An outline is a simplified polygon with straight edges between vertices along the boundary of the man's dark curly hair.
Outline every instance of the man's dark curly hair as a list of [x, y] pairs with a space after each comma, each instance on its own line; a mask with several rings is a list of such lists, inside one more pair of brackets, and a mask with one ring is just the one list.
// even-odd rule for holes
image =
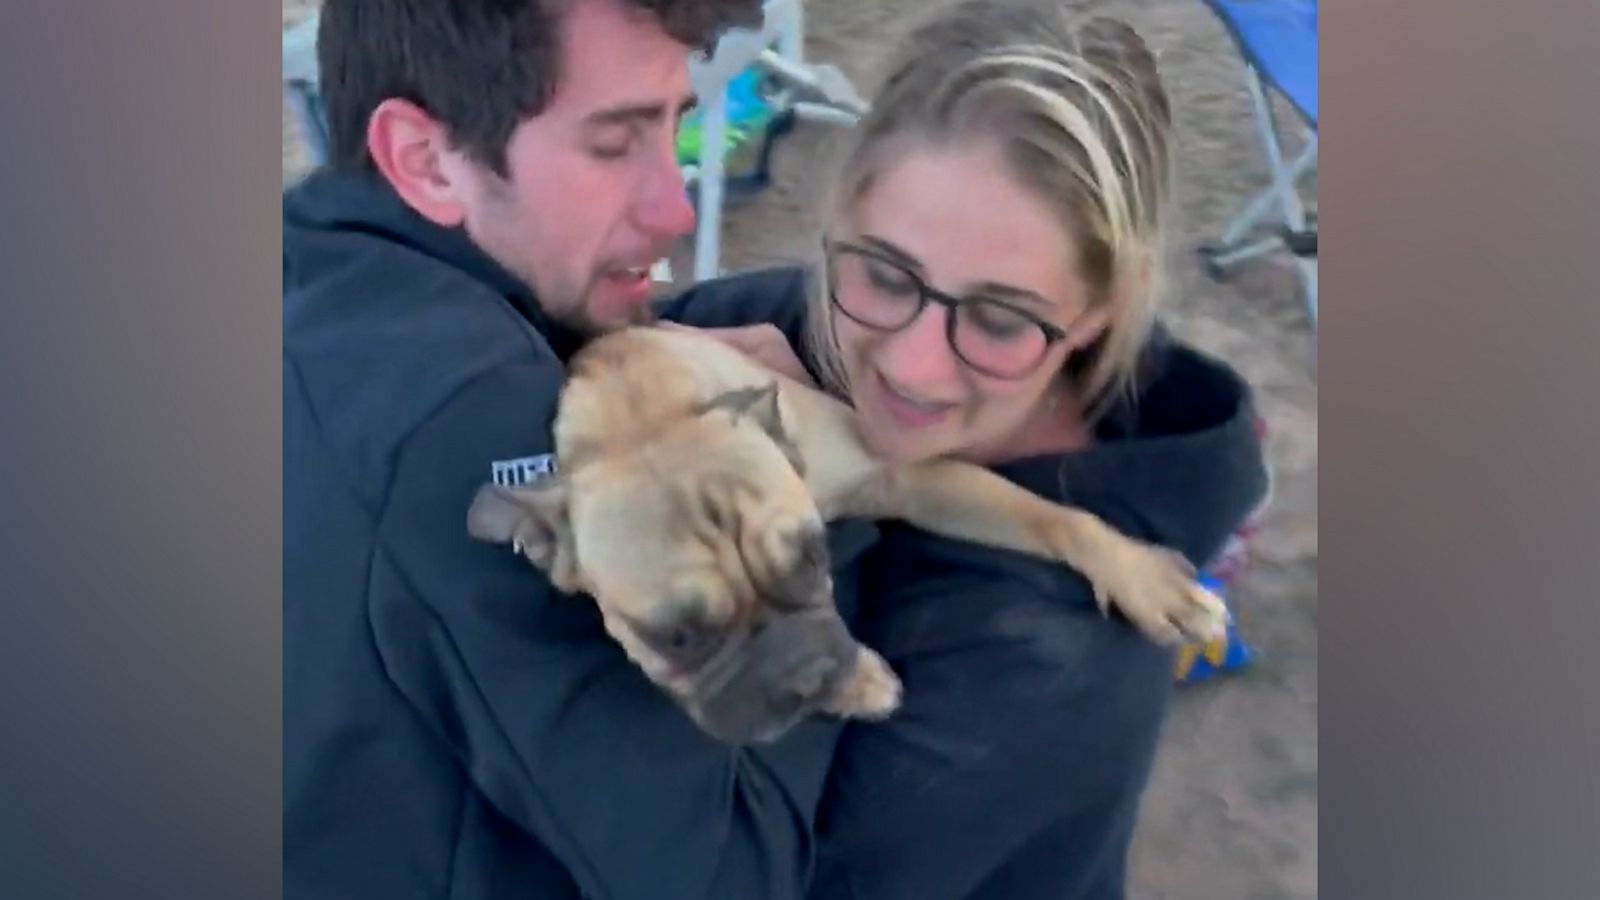
[[[375, 108], [387, 98], [402, 98], [416, 104], [444, 125], [454, 145], [497, 173], [506, 176], [505, 146], [518, 124], [542, 111], [553, 96], [559, 71], [559, 19], [577, 0], [326, 0], [321, 10], [317, 48], [322, 98], [327, 117], [332, 167], [349, 171], [374, 170], [366, 145], [367, 122]], [[666, 32], [687, 45], [709, 48], [722, 31], [733, 25], [754, 25], [761, 20], [761, 0], [620, 0], [655, 15]]]

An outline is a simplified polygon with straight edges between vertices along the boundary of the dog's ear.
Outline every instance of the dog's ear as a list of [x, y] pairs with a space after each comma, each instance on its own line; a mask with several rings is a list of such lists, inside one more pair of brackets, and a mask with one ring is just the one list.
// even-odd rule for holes
[[525, 556], [547, 574], [553, 584], [564, 593], [578, 593], [582, 588], [567, 509], [567, 487], [563, 478], [556, 476], [530, 486], [514, 487], [490, 483], [479, 488], [468, 511], [467, 524], [469, 534], [479, 540], [494, 543], [510, 543], [517, 552]]
[[788, 437], [782, 419], [779, 403], [778, 389], [775, 382], [760, 390], [756, 397], [746, 406], [744, 414], [752, 418], [779, 443], [788, 443]]
[[766, 386], [738, 389], [726, 392], [707, 401], [696, 408], [697, 415], [716, 410], [729, 411], [736, 421], [744, 417], [750, 417], [765, 431], [784, 454], [796, 472], [803, 477], [806, 471], [805, 461], [798, 446], [789, 436], [782, 419], [777, 382], [770, 382]]
[[725, 392], [701, 404], [696, 410], [699, 415], [720, 409], [730, 412], [736, 420], [747, 417], [751, 418], [781, 444], [790, 443], [783, 424], [779, 402], [779, 390], [776, 382], [771, 382], [764, 386], [738, 389]]

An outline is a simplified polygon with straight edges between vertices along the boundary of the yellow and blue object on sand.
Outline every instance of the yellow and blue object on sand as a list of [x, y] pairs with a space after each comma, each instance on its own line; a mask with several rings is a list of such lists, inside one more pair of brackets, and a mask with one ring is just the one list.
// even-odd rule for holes
[[[1209, 642], [1184, 646], [1177, 654], [1174, 675], [1179, 685], [1207, 680], [1215, 675], [1239, 670], [1253, 662], [1254, 649], [1240, 637], [1236, 621], [1230, 621], [1224, 635]], [[1225, 587], [1220, 580], [1209, 575], [1202, 575], [1199, 582], [1222, 597]]]

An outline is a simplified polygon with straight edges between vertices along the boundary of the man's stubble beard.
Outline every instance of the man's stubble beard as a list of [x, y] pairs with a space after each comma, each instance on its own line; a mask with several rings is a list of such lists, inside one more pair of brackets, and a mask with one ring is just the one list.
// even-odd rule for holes
[[560, 290], [553, 286], [541, 286], [529, 267], [525, 266], [515, 251], [527, 227], [521, 220], [515, 192], [511, 185], [497, 176], [491, 175], [482, 182], [481, 208], [486, 212], [483, 234], [468, 234], [476, 244], [527, 289], [542, 313], [556, 325], [586, 339], [627, 327], [652, 324], [658, 317], [654, 300], [630, 309], [626, 321], [614, 323], [600, 323], [590, 313], [589, 299], [605, 276], [599, 271], [589, 273], [584, 284], [575, 290]]
[[543, 289], [529, 267], [525, 266], [509, 250], [510, 242], [506, 242], [507, 252], [502, 252], [498, 234], [471, 238], [475, 243], [529, 291], [531, 298], [543, 314], [555, 324], [585, 338], [591, 338], [626, 327], [651, 324], [657, 318], [654, 301], [630, 309], [627, 321], [603, 324], [590, 315], [590, 296], [599, 287], [603, 275], [592, 272], [577, 290]]
[[545, 298], [529, 275], [516, 273], [518, 278], [527, 285], [544, 314], [559, 326], [587, 338], [592, 338], [628, 327], [649, 325], [658, 318], [654, 301], [630, 308], [626, 320], [613, 323], [602, 323], [590, 315], [589, 297], [599, 286], [602, 275], [592, 275], [576, 296], [565, 300], [557, 297]]

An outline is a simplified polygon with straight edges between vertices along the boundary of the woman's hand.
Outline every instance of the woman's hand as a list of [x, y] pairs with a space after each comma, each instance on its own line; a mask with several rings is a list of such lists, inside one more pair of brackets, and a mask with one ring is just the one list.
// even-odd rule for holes
[[816, 387], [815, 381], [806, 370], [778, 327], [765, 323], [746, 326], [714, 328], [695, 328], [671, 322], [662, 322], [663, 327], [700, 332], [744, 353], [768, 369], [811, 387]]

